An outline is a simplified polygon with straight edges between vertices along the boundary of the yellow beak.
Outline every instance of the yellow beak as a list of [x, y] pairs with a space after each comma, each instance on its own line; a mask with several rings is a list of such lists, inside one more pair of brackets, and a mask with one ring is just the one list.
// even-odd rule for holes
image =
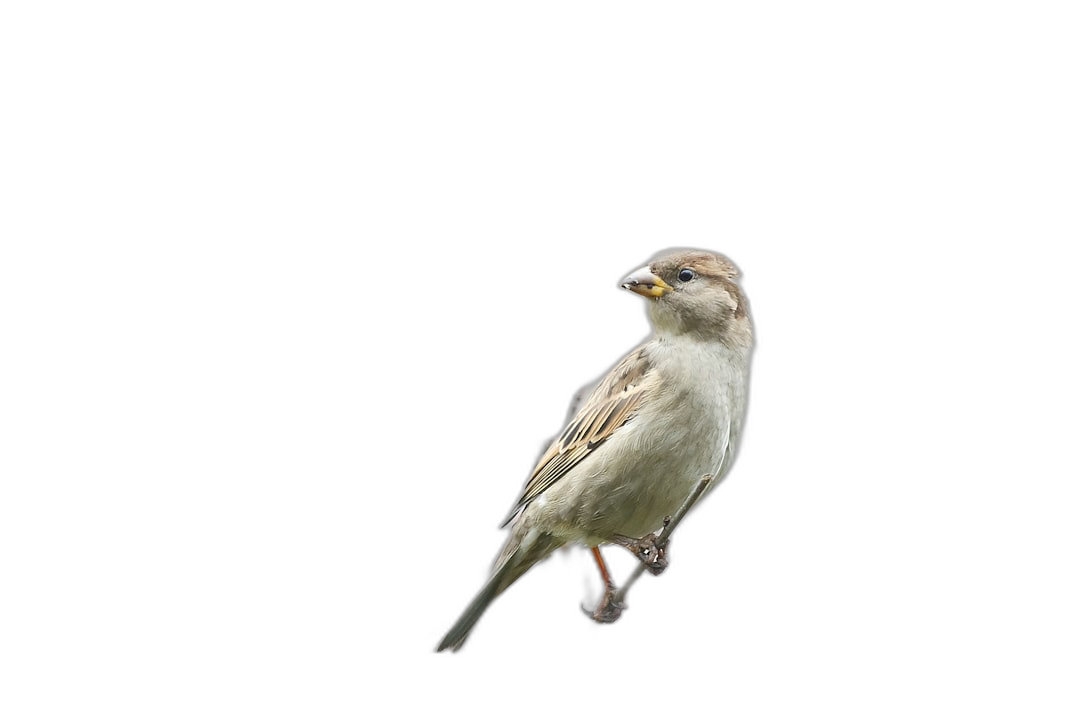
[[633, 273], [623, 281], [621, 287], [646, 297], [656, 299], [671, 291], [672, 287], [650, 271], [647, 266]]

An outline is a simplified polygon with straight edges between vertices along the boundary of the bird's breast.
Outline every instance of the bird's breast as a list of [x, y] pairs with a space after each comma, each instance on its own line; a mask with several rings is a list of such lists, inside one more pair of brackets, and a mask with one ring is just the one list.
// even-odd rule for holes
[[653, 358], [655, 370], [663, 375], [656, 392], [644, 400], [638, 412], [601, 447], [549, 491], [549, 497], [559, 509], [567, 528], [582, 534], [588, 542], [598, 542], [617, 534], [638, 537], [659, 529], [665, 517], [675, 514], [705, 472], [720, 476], [726, 470], [741, 419], [746, 374], [739, 372], [738, 363], [720, 353], [702, 352], [699, 348], [670, 353], [666, 347]]

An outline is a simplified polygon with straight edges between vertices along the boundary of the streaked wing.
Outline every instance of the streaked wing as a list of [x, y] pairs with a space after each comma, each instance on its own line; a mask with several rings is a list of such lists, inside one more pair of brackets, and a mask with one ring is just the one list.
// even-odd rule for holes
[[596, 387], [561, 435], [555, 439], [540, 459], [507, 522], [523, 508], [543, 493], [633, 417], [640, 406], [643, 397], [658, 380], [643, 348], [639, 348], [620, 361]]

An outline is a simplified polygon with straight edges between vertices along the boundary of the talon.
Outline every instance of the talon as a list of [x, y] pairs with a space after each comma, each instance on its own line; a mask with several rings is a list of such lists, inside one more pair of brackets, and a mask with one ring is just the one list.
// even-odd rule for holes
[[609, 584], [600, 603], [594, 611], [590, 611], [582, 604], [582, 611], [588, 616], [598, 623], [607, 624], [612, 623], [618, 620], [626, 606], [622, 603], [615, 601], [616, 590], [615, 585]]
[[[663, 540], [662, 544], [658, 544], [658, 536], [654, 533], [650, 533], [644, 537], [637, 539], [617, 535], [611, 541], [622, 546], [632, 552], [651, 574], [658, 575], [666, 569], [668, 562], [666, 556], [667, 539]], [[670, 522], [670, 517], [665, 519], [665, 525]]]

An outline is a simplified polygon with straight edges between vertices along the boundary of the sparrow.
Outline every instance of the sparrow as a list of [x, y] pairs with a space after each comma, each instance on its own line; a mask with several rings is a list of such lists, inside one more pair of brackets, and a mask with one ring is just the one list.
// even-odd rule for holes
[[609, 593], [613, 586], [599, 549], [602, 544], [624, 544], [658, 529], [684, 503], [704, 474], [712, 474], [714, 488], [732, 466], [744, 421], [753, 335], [746, 299], [737, 283], [738, 269], [722, 255], [697, 249], [665, 253], [625, 279], [620, 286], [645, 298], [653, 335], [614, 366], [598, 384], [540, 458], [509, 518], [510, 535], [495, 563], [491, 577], [437, 647], [458, 650], [488, 605], [531, 567], [564, 545], [579, 544], [591, 549]]

